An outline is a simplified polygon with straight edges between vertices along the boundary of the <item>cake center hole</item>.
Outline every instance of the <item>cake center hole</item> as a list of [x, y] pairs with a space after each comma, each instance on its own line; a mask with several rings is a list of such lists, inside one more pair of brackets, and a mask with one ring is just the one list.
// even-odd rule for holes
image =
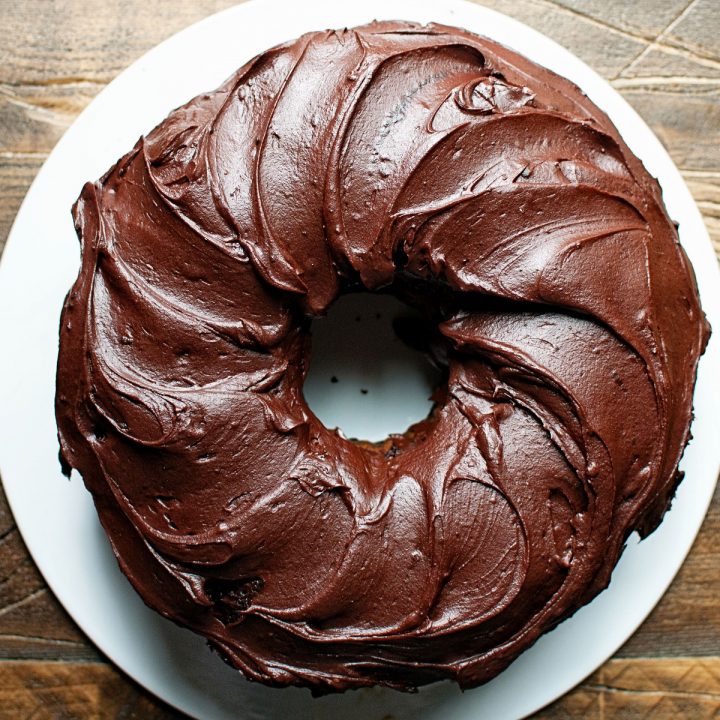
[[341, 297], [331, 307], [327, 316], [312, 321], [312, 342], [310, 366], [304, 385], [305, 398], [315, 415], [329, 428], [339, 428], [346, 437], [374, 442], [383, 440], [391, 434], [401, 434], [413, 424], [426, 418], [432, 409], [431, 394], [441, 381], [441, 372], [430, 363], [427, 355], [414, 347], [422, 347], [425, 322], [420, 313], [392, 296], [369, 293], [353, 293]]

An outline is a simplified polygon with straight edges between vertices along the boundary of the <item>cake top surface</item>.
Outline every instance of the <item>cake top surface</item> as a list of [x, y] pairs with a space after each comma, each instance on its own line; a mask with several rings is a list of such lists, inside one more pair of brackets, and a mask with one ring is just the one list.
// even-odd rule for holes
[[[321, 691], [377, 683], [406, 688], [450, 676], [468, 688], [495, 675], [537, 638], [604, 588], [630, 531], [649, 532], [660, 520], [678, 481], [677, 466], [687, 438], [696, 365], [708, 336], [692, 274], [658, 187], [603, 113], [572, 84], [489, 40], [455, 28], [388, 22], [309, 34], [257, 56], [219, 87], [173, 112], [99, 181], [85, 186], [74, 213], [83, 248], [82, 268], [63, 310], [56, 410], [64, 463], [81, 471], [124, 572], [150, 607], [206, 636], [219, 652], [248, 676], [272, 684], [304, 684]], [[430, 329], [427, 349], [446, 374], [432, 415], [405, 434], [376, 445], [346, 440], [317, 421], [301, 395], [309, 354], [308, 319], [325, 312], [342, 292], [391, 292], [424, 312]]]

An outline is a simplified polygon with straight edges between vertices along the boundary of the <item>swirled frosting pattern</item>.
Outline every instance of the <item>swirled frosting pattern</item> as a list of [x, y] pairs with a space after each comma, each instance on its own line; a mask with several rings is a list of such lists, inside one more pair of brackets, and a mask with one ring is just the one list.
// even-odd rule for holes
[[[661, 521], [680, 476], [676, 469], [688, 437], [696, 365], [709, 335], [692, 273], [656, 184], [604, 114], [572, 84], [489, 40], [455, 28], [387, 21], [349, 30], [311, 33], [253, 58], [219, 88], [174, 111], [96, 183], [86, 185], [73, 211], [83, 251], [81, 268], [62, 315], [56, 405], [63, 468], [80, 470], [124, 572], [149, 606], [201, 635], [245, 676], [273, 685], [303, 685], [322, 692], [378, 683], [405, 689], [448, 677], [469, 688], [494, 677], [530, 644], [604, 589], [630, 532], [648, 533]], [[309, 319], [324, 313], [340, 294], [360, 290], [392, 293], [423, 311], [432, 329], [427, 349], [446, 374], [430, 418], [379, 445], [349, 440], [320, 424], [301, 394], [310, 352]]]

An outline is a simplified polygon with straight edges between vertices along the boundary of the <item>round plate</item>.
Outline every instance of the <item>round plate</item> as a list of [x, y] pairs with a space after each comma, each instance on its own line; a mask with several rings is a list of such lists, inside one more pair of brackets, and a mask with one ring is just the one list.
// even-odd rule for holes
[[662, 526], [640, 545], [632, 538], [606, 592], [542, 639], [491, 683], [463, 694], [452, 683], [438, 683], [412, 695], [376, 688], [313, 699], [306, 689], [275, 690], [247, 682], [207, 650], [202, 639], [178, 628], [146, 608], [120, 573], [97, 520], [91, 500], [77, 475], [68, 483], [60, 474], [53, 405], [59, 314], [64, 296], [77, 274], [79, 253], [69, 211], [85, 180], [96, 178], [173, 108], [216, 85], [257, 52], [310, 30], [356, 25], [376, 18], [434, 21], [461, 26], [506, 44], [573, 80], [609, 114], [632, 149], [661, 181], [670, 215], [680, 223], [680, 238], [695, 268], [705, 310], [712, 324], [720, 330], [720, 280], [716, 261], [702, 219], [676, 167], [649, 128], [609, 85], [567, 50], [515, 20], [461, 0], [365, 0], [361, 2], [258, 0], [219, 13], [181, 32], [147, 53], [102, 91], [65, 134], [37, 176], [18, 215], [0, 265], [0, 439], [0, 466], [7, 496], [29, 550], [59, 600], [96, 645], [122, 669], [155, 694], [185, 712], [205, 720], [249, 718], [420, 718], [465, 719], [481, 717], [516, 718], [529, 714], [566, 692], [601, 664], [634, 632], [667, 588], [689, 550], [709, 504], [720, 464], [720, 448], [713, 423], [717, 421], [720, 333], [715, 334], [700, 365], [696, 391], [693, 437], [681, 465], [687, 475]]

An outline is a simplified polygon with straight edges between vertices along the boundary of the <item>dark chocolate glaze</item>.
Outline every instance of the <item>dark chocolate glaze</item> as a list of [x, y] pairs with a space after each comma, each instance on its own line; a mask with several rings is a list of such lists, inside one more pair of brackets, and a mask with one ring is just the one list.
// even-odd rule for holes
[[[679, 479], [677, 466], [688, 437], [696, 365], [709, 335], [691, 269], [664, 208], [660, 190], [605, 115], [572, 84], [503, 47], [457, 28], [386, 22], [349, 30], [312, 33], [257, 56], [217, 89], [176, 110], [96, 183], [86, 185], [73, 211], [82, 246], [82, 267], [63, 310], [56, 405], [63, 465], [81, 472], [123, 571], [149, 606], [199, 634], [248, 677], [273, 685], [305, 685], [319, 693], [378, 683], [404, 689], [448, 677], [469, 688], [494, 677], [530, 644], [604, 589], [630, 532], [649, 533], [661, 519]], [[319, 423], [301, 394], [310, 351], [309, 319], [325, 312], [341, 292], [388, 291], [421, 308], [438, 331], [432, 355], [447, 371], [430, 418], [381, 444], [350, 441]]]

